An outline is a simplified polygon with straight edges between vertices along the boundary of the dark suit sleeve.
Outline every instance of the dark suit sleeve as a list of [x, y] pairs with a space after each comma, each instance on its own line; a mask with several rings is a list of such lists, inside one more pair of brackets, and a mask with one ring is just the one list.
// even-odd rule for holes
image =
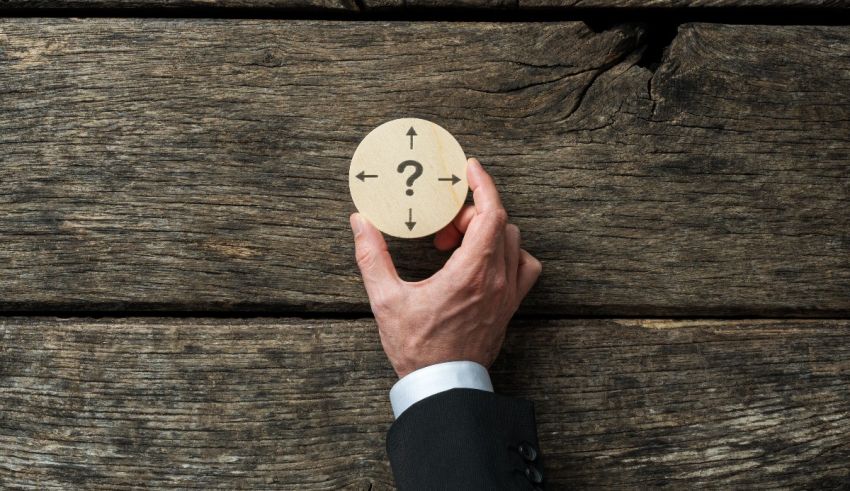
[[454, 389], [433, 395], [410, 406], [392, 425], [387, 436], [387, 449], [398, 489], [402, 491], [419, 490], [523, 490], [542, 489], [543, 476], [533, 406], [532, 402], [474, 389]]

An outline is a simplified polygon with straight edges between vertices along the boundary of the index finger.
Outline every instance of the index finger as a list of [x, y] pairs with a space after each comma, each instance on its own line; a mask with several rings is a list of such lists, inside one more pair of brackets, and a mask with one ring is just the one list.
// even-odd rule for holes
[[[471, 218], [464, 234], [460, 248], [456, 251], [453, 257], [457, 256], [459, 261], [467, 263], [471, 260], [489, 262], [495, 260], [496, 253], [503, 247], [503, 236], [507, 220], [507, 214], [503, 207], [493, 180], [476, 159], [469, 159], [467, 172], [475, 203], [475, 213]], [[498, 260], [504, 262], [503, 254]]]
[[472, 191], [476, 210], [478, 214], [491, 212], [497, 210], [503, 210], [503, 208], [495, 183], [490, 175], [484, 170], [479, 161], [475, 158], [469, 158], [467, 168], [467, 178]]

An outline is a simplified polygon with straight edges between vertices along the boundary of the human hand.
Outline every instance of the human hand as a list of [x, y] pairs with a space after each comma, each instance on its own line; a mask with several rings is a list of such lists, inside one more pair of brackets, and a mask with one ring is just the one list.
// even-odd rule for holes
[[351, 214], [350, 220], [355, 239], [356, 258], [379, 330], [382, 345], [397, 374], [402, 377], [420, 368], [447, 361], [468, 360], [489, 367], [497, 357], [504, 339], [508, 322], [540, 274], [543, 265], [520, 246], [520, 232], [517, 226], [507, 223], [508, 217], [502, 205], [493, 180], [476, 159], [470, 157], [467, 168], [467, 178], [473, 192], [474, 206], [465, 205], [452, 222], [435, 236], [434, 245], [441, 250], [449, 250], [459, 245], [442, 269], [429, 278], [418, 282], [408, 282], [399, 278], [381, 232], [358, 213]]

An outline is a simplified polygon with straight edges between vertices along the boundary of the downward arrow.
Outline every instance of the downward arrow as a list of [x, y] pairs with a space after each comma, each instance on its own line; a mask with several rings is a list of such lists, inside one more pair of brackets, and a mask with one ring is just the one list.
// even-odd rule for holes
[[375, 175], [369, 175], [364, 172], [366, 171], [361, 171], [360, 173], [356, 175], [357, 178], [365, 182], [366, 178], [376, 178], [379, 176]]
[[451, 181], [452, 185], [456, 184], [456, 183], [460, 182], [460, 178], [453, 174], [450, 178], [438, 178], [438, 181]]
[[410, 137], [410, 149], [413, 149], [413, 137], [417, 135], [412, 125], [406, 134]]
[[412, 215], [412, 208], [409, 208], [409, 218], [407, 222], [405, 222], [406, 225], [410, 231], [412, 231], [416, 224], [416, 222], [413, 222]]

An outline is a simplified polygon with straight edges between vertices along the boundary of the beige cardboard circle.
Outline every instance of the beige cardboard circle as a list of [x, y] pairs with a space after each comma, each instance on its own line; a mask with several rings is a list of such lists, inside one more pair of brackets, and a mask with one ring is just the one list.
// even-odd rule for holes
[[468, 190], [466, 175], [466, 157], [460, 145], [450, 133], [435, 123], [417, 118], [404, 118], [386, 122], [370, 132], [359, 145], [353, 156], [349, 172], [350, 191], [357, 210], [381, 231], [392, 236], [404, 238], [417, 238], [435, 233], [452, 221], [464, 203]]

